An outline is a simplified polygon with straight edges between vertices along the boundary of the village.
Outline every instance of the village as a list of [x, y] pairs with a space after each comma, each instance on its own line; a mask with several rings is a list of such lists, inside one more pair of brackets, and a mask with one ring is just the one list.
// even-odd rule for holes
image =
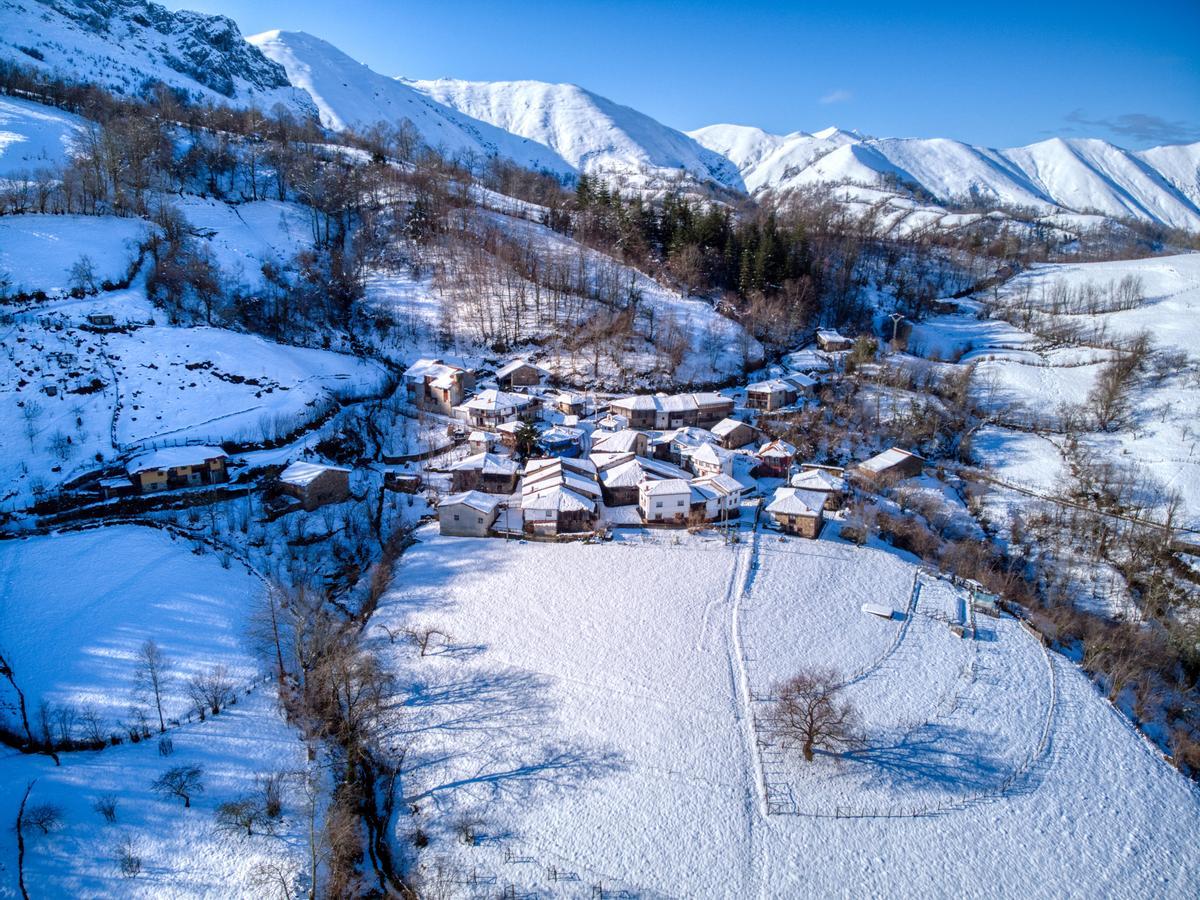
[[[471, 369], [439, 358], [420, 358], [403, 371], [398, 394], [426, 434], [443, 436], [434, 447], [377, 466], [384, 490], [423, 496], [445, 536], [573, 540], [609, 537], [615, 528], [727, 529], [743, 516], [783, 534], [810, 539], [819, 537], [828, 518], [837, 519], [851, 493], [922, 474], [924, 459], [906, 448], [894, 447], [846, 468], [826, 460], [800, 460], [796, 447], [776, 434], [775, 417], [817, 403], [817, 387], [839, 370], [853, 342], [835, 331], [820, 331], [812, 349], [791, 355], [790, 364], [772, 367], [765, 378], [725, 391], [602, 396], [559, 387], [550, 372], [527, 358], [517, 358], [494, 369]], [[243, 462], [220, 447], [192, 441], [153, 447], [132, 454], [119, 473], [108, 473], [91, 484], [105, 501], [228, 484]], [[314, 510], [351, 499], [354, 465], [333, 464], [306, 444], [298, 455], [268, 469], [277, 473], [260, 479], [269, 515]]]

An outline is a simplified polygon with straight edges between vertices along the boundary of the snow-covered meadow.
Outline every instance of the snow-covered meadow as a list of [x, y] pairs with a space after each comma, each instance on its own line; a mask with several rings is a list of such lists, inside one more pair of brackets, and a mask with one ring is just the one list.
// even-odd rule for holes
[[[1087, 286], [1103, 289], [1128, 277], [1139, 281], [1144, 299], [1134, 307], [1110, 312], [1059, 314], [1058, 319], [1078, 326], [1085, 335], [1102, 335], [1105, 342], [1126, 340], [1145, 332], [1158, 356], [1134, 382], [1129, 393], [1130, 414], [1117, 430], [1084, 432], [1082, 446], [1112, 459], [1136, 463], [1166, 488], [1178, 491], [1183, 500], [1184, 526], [1200, 526], [1200, 376], [1195, 368], [1200, 361], [1200, 253], [1126, 261], [1035, 266], [1006, 283], [1000, 290], [999, 305], [1032, 301], [1041, 308], [1055, 290], [1077, 292]], [[979, 301], [963, 301], [956, 313], [933, 317], [915, 326], [908, 346], [915, 354], [977, 365], [972, 387], [977, 403], [996, 416], [999, 426], [985, 429], [974, 453], [978, 461], [1009, 481], [1041, 491], [1055, 487], [1063, 469], [1061, 436], [1053, 434], [1061, 425], [1063, 404], [1087, 410], [1099, 374], [1116, 353], [1105, 346], [1063, 346], [1040, 338], [1002, 320], [983, 317]], [[1001, 428], [1006, 421], [1037, 425], [1044, 434], [1012, 433]]]
[[[893, 555], [829, 541], [799, 542], [763, 534], [730, 546], [713, 537], [641, 532], [606, 545], [513, 543], [437, 537], [427, 530], [398, 566], [398, 586], [378, 610], [376, 626], [437, 626], [451, 636], [423, 658], [389, 643], [385, 627], [376, 628], [381, 647], [412, 686], [396, 710], [393, 738], [412, 747], [405, 796], [420, 812], [397, 825], [399, 839], [420, 828], [431, 838], [419, 857], [431, 873], [439, 861], [493, 885], [565, 896], [590, 896], [595, 885], [645, 896], [862, 896], [904, 892], [932, 896], [1022, 895], [1191, 896], [1200, 873], [1200, 795], [1113, 711], [1069, 662], [1049, 655], [1014, 620], [978, 618], [979, 640], [955, 638], [945, 620], [961, 615], [957, 591]], [[810, 765], [761, 744], [754, 724], [774, 683], [804, 665], [833, 665], [844, 674], [869, 731], [869, 748], [840, 763], [820, 758]], [[481, 837], [475, 846], [461, 844], [449, 823], [471, 821]], [[891, 622], [860, 611], [864, 601], [896, 609]]]
[[196, 543], [152, 527], [119, 526], [0, 541], [0, 642], [31, 708], [43, 701], [57, 706], [92, 707], [104, 719], [106, 735], [130, 720], [131, 706], [147, 709], [147, 699], [134, 697], [136, 657], [142, 642], [153, 639], [173, 662], [174, 676], [164, 696], [164, 714], [183, 719], [190, 706], [186, 692], [186, 679], [219, 664], [227, 666], [232, 682], [243, 685], [253, 681], [259, 671], [244, 642], [244, 623], [263, 589], [263, 584], [236, 559], [207, 548], [198, 556]]

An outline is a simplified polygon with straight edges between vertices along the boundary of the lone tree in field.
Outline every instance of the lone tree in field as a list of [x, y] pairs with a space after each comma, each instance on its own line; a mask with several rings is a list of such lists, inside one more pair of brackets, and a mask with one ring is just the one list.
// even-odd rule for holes
[[170, 661], [152, 639], [148, 639], [139, 648], [135, 673], [135, 688], [140, 696], [153, 701], [160, 724], [160, 733], [165, 731], [165, 723], [163, 709], [163, 693], [169, 678]]
[[806, 761], [812, 761], [816, 750], [836, 752], [858, 746], [862, 741], [858, 713], [851, 703], [838, 698], [841, 686], [839, 673], [831, 669], [813, 669], [799, 673], [776, 688], [776, 698], [770, 714], [770, 726], [774, 737], [785, 750], [800, 749]]
[[174, 796], [183, 800], [185, 808], [190, 807], [190, 800], [193, 795], [203, 793], [204, 787], [202, 779], [204, 770], [199, 766], [179, 766], [169, 769], [153, 782], [152, 789], [166, 797]]

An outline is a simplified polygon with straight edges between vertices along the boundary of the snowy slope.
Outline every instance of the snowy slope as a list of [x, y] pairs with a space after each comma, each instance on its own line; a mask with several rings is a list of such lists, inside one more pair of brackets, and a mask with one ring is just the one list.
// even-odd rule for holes
[[248, 41], [284, 68], [292, 84], [307, 91], [317, 104], [322, 124], [333, 130], [374, 125], [381, 121], [395, 125], [405, 119], [413, 125], [426, 145], [456, 154], [473, 154], [483, 157], [501, 156], [531, 168], [549, 170], [561, 175], [572, 173], [574, 168], [548, 148], [442, 105], [403, 82], [378, 74], [328, 43], [307, 33], [273, 30], [249, 37]]
[[702, 181], [712, 181], [729, 188], [741, 190], [744, 184], [735, 164], [686, 135], [660, 123], [646, 115], [571, 84], [552, 84], [534, 81], [482, 82], [441, 79], [433, 81], [413, 81], [408, 84], [446, 105], [547, 146], [581, 172], [594, 173], [665, 176], [683, 171]]
[[119, 94], [138, 95], [152, 82], [162, 82], [201, 101], [242, 107], [254, 105], [268, 110], [281, 103], [304, 118], [316, 114], [310, 97], [290, 85], [284, 70], [245, 42], [232, 19], [186, 11], [173, 12], [158, 4], [137, 0], [0, 0], [0, 57], [72, 80], [99, 84]]
[[[383, 600], [374, 620], [393, 629], [409, 624], [441, 627], [454, 636], [454, 646], [422, 658], [379, 639], [381, 651], [413, 689], [400, 715], [421, 765], [404, 784], [405, 800], [441, 812], [443, 822], [476, 816], [490, 839], [466, 849], [449, 827], [428, 817], [430, 844], [417, 858], [427, 865], [444, 856], [519, 895], [588, 896], [558, 883], [556, 874], [638, 897], [957, 897], [1016, 896], [1190, 897], [1199, 874], [1200, 796], [1125, 723], [1066, 659], [1049, 654], [1011, 618], [982, 621], [983, 641], [961, 641], [943, 624], [959, 602], [954, 589], [894, 556], [835, 543], [752, 537], [746, 527], [743, 542], [729, 547], [713, 536], [621, 535], [600, 551], [585, 544], [526, 544], [447, 538], [424, 532], [399, 565], [396, 589]], [[867, 727], [869, 748], [844, 760], [806, 763], [759, 740], [754, 726], [775, 681], [812, 665], [833, 665], [854, 678], [850, 691]], [[889, 622], [861, 612], [866, 598], [912, 614]]]
[[48, 106], [8, 97], [0, 98], [0, 180], [31, 175], [40, 171], [55, 169], [63, 164], [72, 152], [77, 135], [87, 126], [85, 120], [66, 112]]
[[743, 126], [716, 125], [689, 133], [699, 142], [734, 161], [742, 173], [747, 190], [783, 192], [807, 185], [854, 183], [886, 188], [892, 179], [917, 187], [942, 202], [962, 201], [1027, 208], [1044, 213], [1059, 211], [1092, 212], [1115, 218], [1132, 218], [1200, 232], [1200, 144], [1164, 147], [1133, 153], [1101, 140], [1056, 138], [1021, 148], [995, 150], [946, 139], [873, 139], [838, 129], [778, 136]]

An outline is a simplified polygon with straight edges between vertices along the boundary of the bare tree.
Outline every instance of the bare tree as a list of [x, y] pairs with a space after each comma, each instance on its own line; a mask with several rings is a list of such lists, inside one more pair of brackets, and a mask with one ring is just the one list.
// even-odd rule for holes
[[24, 820], [27, 802], [37, 779], [28, 783], [17, 812], [15, 827], [18, 849], [18, 879], [19, 887], [23, 900], [29, 900], [29, 895], [24, 882], [24, 862], [25, 852], [24, 829]]
[[24, 811], [23, 824], [37, 828], [43, 835], [47, 834], [61, 823], [63, 812], [61, 807], [51, 803], [40, 803], [29, 807]]
[[123, 876], [132, 878], [141, 872], [142, 862], [137, 842], [132, 835], [125, 835], [118, 842], [115, 848], [115, 855], [119, 871]]
[[170, 677], [171, 660], [165, 655], [153, 639], [147, 639], [139, 648], [136, 659], [135, 680], [135, 690], [140, 697], [148, 702], [152, 700], [158, 715], [160, 726], [160, 733], [165, 731], [165, 722], [163, 710], [163, 694]]
[[806, 761], [812, 761], [816, 750], [837, 751], [851, 748], [862, 743], [858, 713], [851, 703], [837, 697], [842, 687], [837, 671], [822, 668], [801, 672], [775, 688], [776, 699], [772, 707], [769, 721], [772, 734], [785, 750], [800, 749]]
[[233, 698], [233, 685], [228, 676], [227, 667], [219, 663], [204, 673], [198, 673], [189, 680], [187, 687], [188, 693], [199, 715], [202, 719], [206, 712], [216, 715]]
[[152, 783], [152, 789], [166, 797], [174, 796], [183, 800], [185, 808], [189, 808], [191, 797], [204, 792], [203, 777], [203, 770], [199, 765], [171, 767]]
[[242, 796], [230, 801], [223, 802], [217, 808], [215, 815], [217, 829], [223, 832], [251, 836], [255, 833], [255, 827], [269, 829], [271, 821], [256, 797]]
[[418, 649], [421, 657], [425, 657], [437, 638], [441, 638], [442, 645], [448, 644], [451, 639], [450, 635], [437, 627], [427, 626], [412, 626], [405, 629], [404, 633]]
[[116, 795], [112, 794], [105, 794], [96, 799], [93, 804], [93, 808], [104, 820], [106, 824], [112, 824], [116, 822], [117, 816], [118, 799]]

